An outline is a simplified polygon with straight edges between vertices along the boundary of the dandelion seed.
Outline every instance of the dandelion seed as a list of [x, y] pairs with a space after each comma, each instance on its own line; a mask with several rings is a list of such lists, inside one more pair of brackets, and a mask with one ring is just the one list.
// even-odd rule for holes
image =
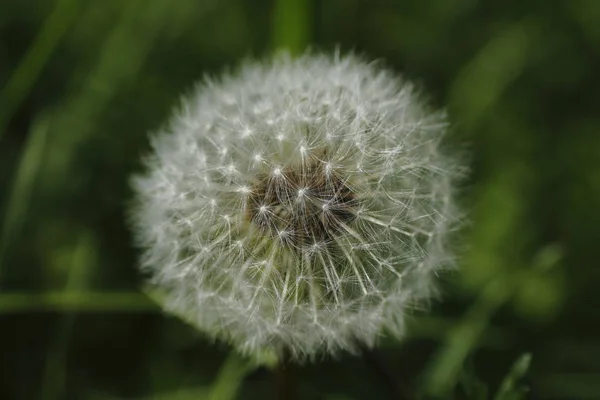
[[387, 70], [352, 55], [344, 57], [308, 54], [296, 59], [282, 56], [268, 62], [246, 62], [236, 74], [222, 78], [220, 82], [200, 86], [175, 115], [168, 129], [153, 138], [153, 152], [147, 163], [147, 172], [133, 179], [138, 201], [132, 211], [136, 236], [143, 251], [142, 266], [152, 276], [152, 284], [165, 293], [165, 309], [179, 315], [210, 336], [230, 342], [241, 352], [252, 356], [267, 350], [290, 353], [297, 360], [354, 349], [357, 341], [371, 347], [384, 332], [399, 338], [404, 334], [403, 320], [409, 310], [424, 303], [433, 294], [434, 278], [440, 269], [451, 266], [453, 258], [447, 239], [459, 220], [453, 201], [453, 187], [461, 166], [439, 149], [446, 125], [444, 113], [430, 111], [409, 84]]

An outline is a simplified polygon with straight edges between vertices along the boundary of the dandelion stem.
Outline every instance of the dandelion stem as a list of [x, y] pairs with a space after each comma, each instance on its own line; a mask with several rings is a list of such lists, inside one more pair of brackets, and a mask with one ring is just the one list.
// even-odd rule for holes
[[359, 344], [363, 358], [368, 365], [372, 368], [387, 387], [390, 395], [390, 399], [395, 400], [407, 400], [411, 398], [408, 394], [408, 390], [405, 386], [402, 381], [378, 352], [361, 344]]
[[288, 352], [285, 350], [278, 362], [275, 371], [275, 379], [277, 395], [277, 400], [292, 400], [295, 398], [294, 393], [293, 366], [290, 361], [290, 357]]

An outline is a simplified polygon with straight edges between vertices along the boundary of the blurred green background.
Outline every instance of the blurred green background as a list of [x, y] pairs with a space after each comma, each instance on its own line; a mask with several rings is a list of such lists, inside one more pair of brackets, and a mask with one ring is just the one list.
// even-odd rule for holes
[[[198, 79], [236, 65], [241, 58], [269, 56], [276, 48], [357, 51], [382, 60], [420, 85], [437, 107], [447, 107], [454, 126], [449, 142], [465, 150], [472, 172], [460, 195], [471, 217], [458, 242], [461, 254], [460, 270], [441, 277], [443, 298], [429, 313], [415, 313], [409, 320], [409, 337], [401, 343], [384, 339], [377, 352], [412, 398], [469, 399], [600, 399], [600, 79], [600, 0], [407, 0], [403, 1], [349, 0], [2, 0], [0, 4], [0, 399], [232, 399], [274, 399], [273, 373], [266, 367], [256, 367], [230, 353], [226, 345], [210, 342], [188, 325], [165, 314], [139, 290], [144, 279], [136, 268], [136, 254], [126, 222], [126, 206], [131, 194], [127, 178], [140, 168], [140, 156], [148, 147], [147, 133], [162, 126], [179, 97]], [[388, 389], [371, 364], [359, 356], [346, 355], [293, 369], [297, 399], [388, 399]]]

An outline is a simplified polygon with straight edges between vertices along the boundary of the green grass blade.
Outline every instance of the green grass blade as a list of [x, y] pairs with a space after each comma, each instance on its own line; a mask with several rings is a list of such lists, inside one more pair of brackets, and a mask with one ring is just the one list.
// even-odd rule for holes
[[68, 292], [61, 291], [57, 292], [35, 293], [0, 293], [0, 315], [31, 312], [70, 312], [74, 311], [81, 312], [123, 312], [127, 313], [136, 312], [156, 312], [160, 309], [145, 295], [135, 292]]
[[48, 125], [48, 118], [42, 118], [35, 122], [28, 137], [27, 142], [20, 160], [12, 186], [8, 192], [9, 194], [3, 218], [0, 234], [0, 278], [1, 280], [3, 266], [9, 246], [14, 239], [18, 236], [29, 205], [37, 176], [44, 157], [45, 146], [47, 141]]
[[58, 0], [54, 10], [45, 22], [32, 45], [10, 78], [7, 84], [0, 92], [0, 139], [11, 116], [27, 95], [39, 76], [44, 66], [65, 33], [77, 15], [78, 0]]
[[283, 49], [287, 50], [293, 54], [297, 54], [303, 51], [309, 45], [312, 25], [311, 23], [312, 5], [312, 0], [280, 0], [276, 2], [274, 14], [273, 27], [273, 45], [275, 49]]
[[[44, 373], [40, 393], [40, 398], [45, 400], [62, 399], [66, 396], [67, 359], [72, 329], [78, 313], [70, 312], [63, 315], [54, 333], [54, 339], [48, 347]], [[69, 267], [68, 278], [65, 287], [65, 291], [83, 291], [88, 286], [88, 282], [94, 265], [95, 256], [94, 251], [95, 249], [89, 236], [84, 234], [80, 238], [72, 253], [71, 260]]]
[[531, 363], [531, 354], [527, 353], [521, 356], [513, 365], [511, 369], [503, 381], [494, 399], [495, 400], [525, 400], [527, 389], [519, 385], [519, 381], [523, 378], [528, 371]]
[[470, 353], [477, 345], [489, 323], [490, 319], [497, 309], [508, 301], [512, 295], [514, 286], [508, 280], [500, 278], [491, 282], [483, 291], [480, 297], [463, 318], [449, 333], [445, 343], [440, 351], [431, 364], [427, 371], [425, 379], [424, 390], [427, 394], [437, 398], [448, 394], [458, 380], [464, 361]]
[[254, 364], [247, 360], [242, 358], [234, 352], [231, 352], [221, 369], [217, 378], [211, 388], [207, 400], [230, 400], [235, 399], [238, 392], [243, 382], [244, 377], [255, 368]]

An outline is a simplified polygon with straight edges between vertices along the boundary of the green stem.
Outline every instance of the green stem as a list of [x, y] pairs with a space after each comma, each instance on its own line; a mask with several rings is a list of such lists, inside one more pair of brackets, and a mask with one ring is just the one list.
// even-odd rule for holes
[[397, 374], [390, 367], [383, 357], [377, 352], [359, 343], [363, 358], [379, 377], [383, 383], [387, 386], [390, 398], [396, 400], [403, 400], [413, 398], [408, 395], [409, 391], [405, 386], [403, 382]]
[[295, 397], [294, 388], [295, 388], [293, 376], [293, 366], [290, 360], [288, 352], [284, 352], [282, 356], [278, 361], [275, 371], [275, 376], [277, 396], [277, 400], [293, 400]]
[[273, 46], [275, 50], [284, 49], [294, 54], [302, 53], [308, 45], [310, 41], [312, 23], [311, 25], [312, 0], [277, 0], [275, 6], [273, 22], [273, 35], [272, 33]]

